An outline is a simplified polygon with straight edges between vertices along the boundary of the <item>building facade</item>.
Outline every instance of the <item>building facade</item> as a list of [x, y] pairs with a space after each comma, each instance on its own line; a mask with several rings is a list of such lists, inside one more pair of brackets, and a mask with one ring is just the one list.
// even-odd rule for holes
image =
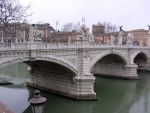
[[[4, 29], [0, 29], [0, 42], [11, 43], [15, 43], [28, 42], [29, 40], [29, 29], [31, 25], [30, 24], [22, 23], [9, 23], [7, 27]], [[55, 29], [48, 23], [44, 23], [46, 24], [31, 24], [38, 30], [43, 31], [43, 35], [41, 36], [42, 40], [42, 42], [47, 43], [68, 43], [68, 39], [71, 42], [76, 42], [77, 38], [77, 34], [76, 30], [75, 30], [71, 32], [66, 32], [58, 31], [60, 32], [55, 32]], [[100, 23], [92, 25], [92, 33], [94, 37], [94, 39], [96, 43], [105, 44], [110, 44], [111, 42], [112, 39], [115, 45], [118, 41], [118, 36], [119, 32], [105, 33], [105, 26], [104, 26]], [[126, 38], [128, 34], [129, 33], [133, 34], [134, 38], [133, 44], [136, 45], [147, 45], [147, 38], [148, 30], [141, 29], [137, 29], [137, 30], [126, 31], [122, 30], [122, 35], [123, 39], [122, 40], [122, 44], [126, 44], [127, 39]]]
[[[92, 31], [93, 35], [95, 38], [95, 42], [98, 43], [105, 44], [109, 44], [111, 39], [111, 35], [113, 37], [113, 41], [115, 45], [118, 41], [118, 36], [119, 32], [105, 33], [105, 26], [101, 25], [103, 24], [98, 23], [98, 24], [92, 26]], [[126, 44], [127, 39], [126, 38], [128, 34], [129, 33], [133, 34], [134, 37], [133, 42], [134, 45], [141, 45], [146, 46], [147, 44], [147, 40], [148, 30], [141, 29], [137, 29], [137, 30], [126, 31], [122, 30], [123, 39], [122, 40], [122, 44]]]
[[[6, 28], [1, 28], [0, 31], [0, 40], [1, 44], [2, 42], [9, 43], [13, 43], [28, 42], [29, 40], [29, 29], [31, 25], [29, 24], [23, 23], [10, 23], [6, 26], [4, 27]], [[48, 38], [51, 37], [51, 32], [54, 32], [54, 29], [49, 25], [51, 24], [46, 23], [44, 24], [32, 24], [33, 27], [34, 25], [35, 29], [43, 31], [42, 39], [43, 41]]]

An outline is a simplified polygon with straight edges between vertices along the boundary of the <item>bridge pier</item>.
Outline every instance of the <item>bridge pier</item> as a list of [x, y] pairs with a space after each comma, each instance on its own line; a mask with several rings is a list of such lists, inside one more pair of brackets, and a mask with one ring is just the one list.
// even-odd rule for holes
[[54, 72], [43, 71], [38, 69], [32, 69], [31, 72], [30, 76], [27, 82], [28, 87], [29, 86], [38, 88], [46, 91], [56, 93], [65, 96], [73, 98], [79, 100], [96, 100], [96, 93], [92, 90], [94, 89], [94, 85], [95, 77], [91, 75], [92, 76], [74, 76], [67, 74], [62, 73]]
[[125, 65], [125, 71], [126, 69], [124, 76], [125, 79], [140, 79], [140, 78], [137, 74], [138, 65], [134, 64], [129, 64], [131, 65]]

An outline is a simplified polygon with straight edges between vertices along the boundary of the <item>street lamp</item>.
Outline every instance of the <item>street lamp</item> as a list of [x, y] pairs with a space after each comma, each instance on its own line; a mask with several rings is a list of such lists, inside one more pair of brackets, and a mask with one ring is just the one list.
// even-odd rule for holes
[[44, 109], [45, 103], [47, 99], [43, 97], [40, 95], [40, 91], [39, 90], [35, 90], [34, 93], [35, 94], [33, 98], [29, 100], [30, 105], [31, 103], [33, 113], [44, 113]]

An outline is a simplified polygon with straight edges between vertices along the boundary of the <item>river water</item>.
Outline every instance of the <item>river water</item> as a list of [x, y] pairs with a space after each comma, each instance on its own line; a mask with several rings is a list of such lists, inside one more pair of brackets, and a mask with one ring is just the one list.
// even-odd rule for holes
[[[99, 98], [98, 101], [79, 101], [54, 94], [43, 91], [40, 92], [42, 96], [47, 98], [47, 100], [44, 113], [150, 113], [150, 72], [138, 72], [138, 75], [143, 79], [139, 80], [126, 80], [107, 78], [96, 76], [96, 82], [95, 80], [94, 90]], [[0, 101], [1, 101], [10, 108], [16, 113], [32, 113], [31, 107], [28, 102], [29, 99], [34, 95], [33, 93], [35, 89], [36, 88], [28, 87], [26, 85], [27, 79], [29, 74], [27, 70], [28, 66], [22, 63], [17, 63], [19, 64], [14, 64], [0, 69], [0, 79], [4, 79], [6, 80], [14, 83], [13, 85], [1, 86], [0, 87]]]

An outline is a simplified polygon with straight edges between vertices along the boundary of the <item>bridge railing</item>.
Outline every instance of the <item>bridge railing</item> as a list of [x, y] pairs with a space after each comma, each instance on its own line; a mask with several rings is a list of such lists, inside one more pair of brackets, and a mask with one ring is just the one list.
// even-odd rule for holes
[[[51, 49], [57, 49], [70, 48], [77, 48], [77, 44], [73, 44], [63, 43], [38, 43], [40, 44], [35, 44], [35, 46], [34, 47], [38, 49], [46, 49], [44, 48]], [[34, 44], [33, 43], [33, 45], [34, 45]]]
[[90, 46], [88, 47], [93, 48], [150, 48], [149, 46], [144, 46], [130, 45], [123, 45], [119, 44], [121, 45], [115, 44], [102, 44], [90, 43]]
[[0, 43], [0, 49], [26, 49], [27, 47], [27, 43]]
[[0, 49], [5, 49], [3, 48], [7, 49], [5, 48], [10, 49], [11, 45], [9, 44], [4, 43], [0, 43]]
[[77, 44], [73, 43], [70, 44], [66, 43], [0, 43], [0, 50], [3, 49], [1, 50], [6, 49], [54, 49], [63, 48], [61, 49], [66, 48], [76, 48], [79, 46]]
[[[81, 44], [77, 43], [32, 43], [28, 42], [30, 43], [10, 43], [12, 44], [8, 43], [0, 43], [0, 50], [11, 49], [18, 49], [16, 50], [21, 49], [58, 49], [73, 48], [80, 48], [81, 46]], [[85, 45], [85, 47], [92, 48], [150, 48], [149, 46], [143, 46], [127, 45], [119, 45], [115, 44], [117, 45], [113, 44], [101, 44], [91, 43], [87, 43], [89, 44]], [[82, 47], [84, 47], [83, 45]]]

